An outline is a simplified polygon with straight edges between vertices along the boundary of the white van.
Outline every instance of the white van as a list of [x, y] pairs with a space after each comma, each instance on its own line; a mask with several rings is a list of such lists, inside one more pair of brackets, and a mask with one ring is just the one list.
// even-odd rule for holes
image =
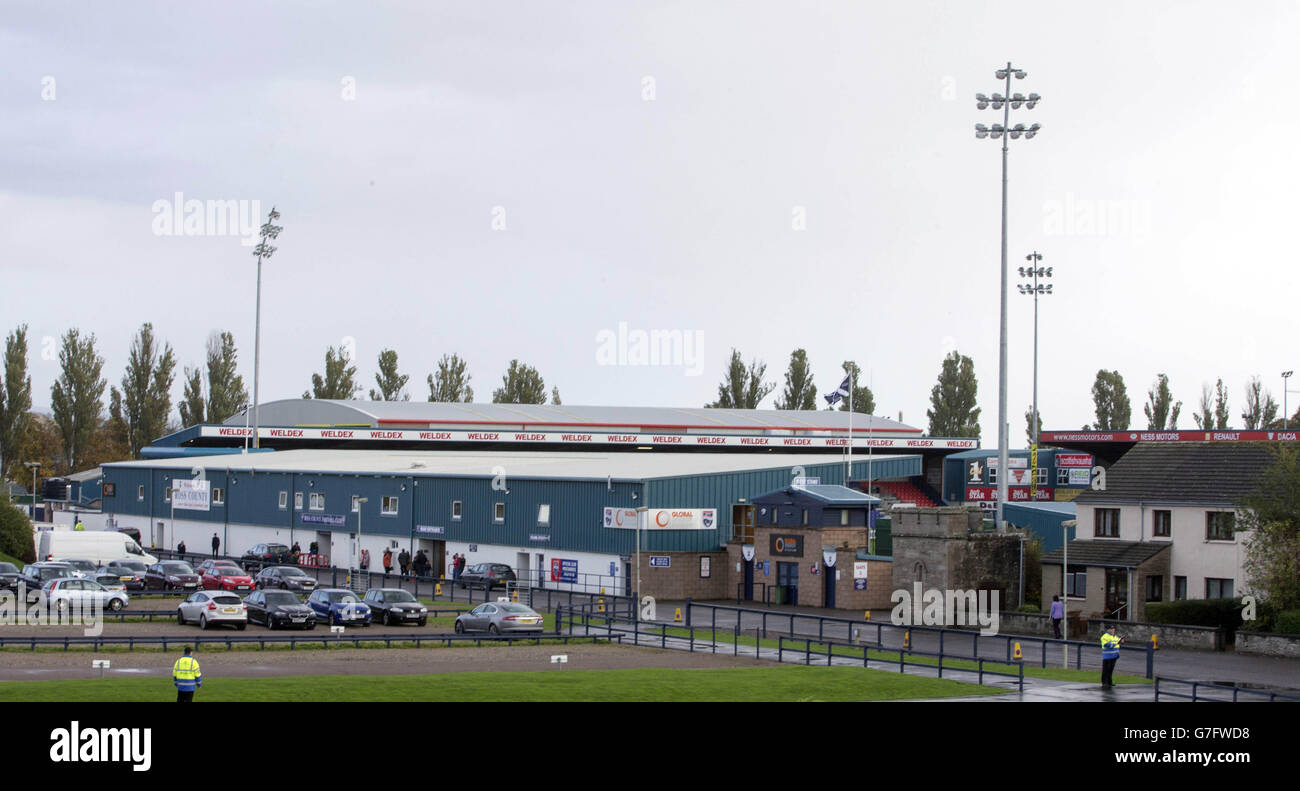
[[56, 530], [40, 532], [38, 536], [38, 558], [43, 561], [60, 560], [66, 558], [89, 559], [101, 565], [117, 560], [135, 560], [150, 564], [158, 563], [157, 558], [144, 552], [132, 537], [116, 531], [76, 531]]

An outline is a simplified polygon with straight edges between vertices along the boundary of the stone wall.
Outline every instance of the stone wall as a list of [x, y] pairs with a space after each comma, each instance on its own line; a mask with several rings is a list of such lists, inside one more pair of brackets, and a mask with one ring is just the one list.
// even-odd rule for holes
[[[769, 602], [775, 602], [772, 592], [777, 580], [776, 562], [797, 562], [799, 566], [798, 605], [809, 607], [825, 607], [825, 574], [838, 575], [835, 581], [835, 608], [841, 610], [887, 609], [891, 607], [892, 577], [890, 561], [881, 559], [864, 561], [868, 564], [866, 590], [854, 590], [854, 564], [857, 560], [855, 549], [836, 549], [835, 566], [827, 568], [823, 563], [823, 530], [772, 526], [758, 526], [755, 531], [754, 580], [753, 596], [756, 601], [762, 601], [764, 586], [768, 589]], [[726, 597], [734, 600], [740, 588], [743, 596], [744, 567], [741, 543], [730, 543], [727, 548], [727, 568], [730, 575]], [[771, 554], [771, 537], [773, 533], [781, 535], [800, 535], [804, 540], [804, 549], [800, 557]], [[769, 575], [764, 576], [761, 569], [765, 561], [771, 563]]]
[[1222, 630], [1214, 627], [1188, 626], [1099, 619], [1088, 620], [1088, 635], [1086, 639], [1099, 641], [1101, 633], [1111, 624], [1115, 625], [1117, 635], [1126, 638], [1124, 645], [1141, 648], [1148, 644], [1152, 635], [1156, 635], [1159, 648], [1168, 648], [1213, 651], [1224, 651], [1225, 638]]
[[1300, 636], [1294, 635], [1279, 635], [1237, 630], [1235, 638], [1236, 653], [1300, 659]]
[[[658, 552], [650, 553], [643, 551], [641, 555], [641, 582], [644, 594], [666, 600], [681, 600], [688, 597], [701, 600], [722, 599], [735, 596], [735, 585], [728, 586], [732, 575], [729, 570], [728, 555], [725, 551], [705, 552]], [[649, 565], [651, 554], [656, 557], [668, 556], [671, 564], [667, 567]], [[709, 558], [709, 578], [701, 577], [701, 558]]]

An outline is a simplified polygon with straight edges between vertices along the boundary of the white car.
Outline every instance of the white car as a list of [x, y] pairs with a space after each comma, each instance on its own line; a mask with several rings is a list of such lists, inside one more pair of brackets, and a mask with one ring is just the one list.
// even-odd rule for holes
[[129, 602], [129, 596], [123, 591], [113, 591], [93, 580], [65, 577], [47, 582], [42, 589], [48, 608], [63, 613], [71, 607], [83, 607], [92, 606], [96, 603], [105, 609], [115, 611], [125, 608]]
[[179, 624], [196, 623], [203, 629], [207, 629], [209, 625], [232, 624], [239, 630], [244, 630], [248, 622], [247, 609], [240, 597], [233, 593], [216, 590], [195, 591], [178, 606], [177, 619]]

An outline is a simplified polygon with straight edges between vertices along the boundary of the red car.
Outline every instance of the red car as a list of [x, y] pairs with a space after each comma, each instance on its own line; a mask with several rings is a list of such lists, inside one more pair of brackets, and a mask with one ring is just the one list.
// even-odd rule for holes
[[248, 592], [253, 590], [254, 586], [253, 578], [242, 569], [236, 566], [226, 566], [222, 565], [200, 570], [202, 588], [209, 590], [220, 590], [236, 592]]

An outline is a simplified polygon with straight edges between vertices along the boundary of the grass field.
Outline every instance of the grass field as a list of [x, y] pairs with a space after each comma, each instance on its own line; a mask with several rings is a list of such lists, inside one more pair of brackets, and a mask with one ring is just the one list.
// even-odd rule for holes
[[[372, 701], [429, 702], [783, 702], [895, 700], [1000, 694], [1004, 691], [955, 682], [851, 667], [794, 667], [719, 669], [660, 669], [469, 673], [403, 676], [314, 676], [265, 679], [216, 678], [205, 684], [195, 697], [202, 702]], [[148, 701], [171, 702], [176, 692], [168, 679], [128, 679], [0, 682], [0, 702], [90, 701], [103, 702]]]

